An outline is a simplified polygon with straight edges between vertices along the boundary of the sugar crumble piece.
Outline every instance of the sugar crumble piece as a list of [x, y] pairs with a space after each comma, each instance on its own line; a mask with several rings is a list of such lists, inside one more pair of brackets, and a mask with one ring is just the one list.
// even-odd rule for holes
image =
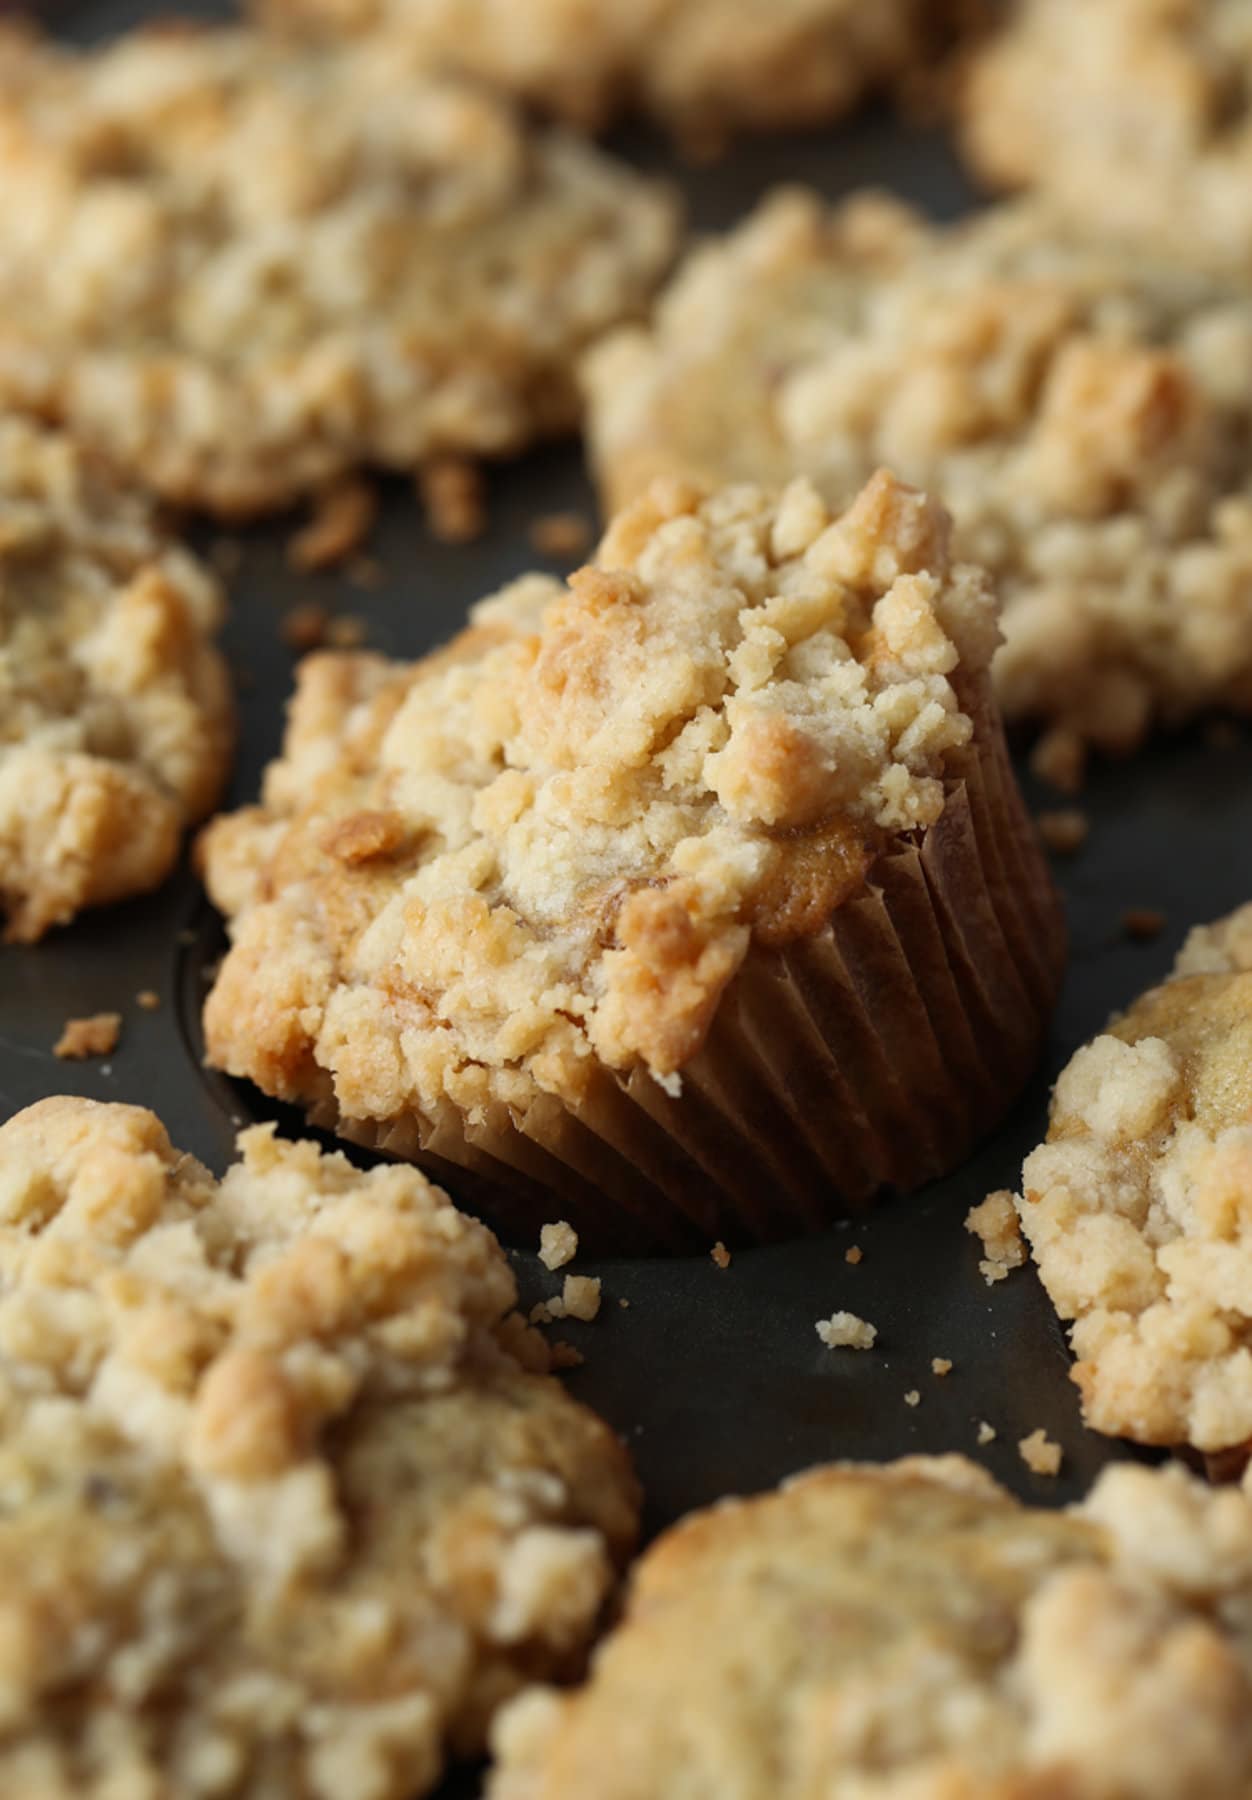
[[863, 1251], [859, 1245], [852, 1245], [846, 1250], [844, 1259], [847, 1264], [854, 1266], [859, 1265], [863, 1258]]
[[997, 1433], [994, 1427], [984, 1420], [979, 1422], [977, 1430], [977, 1442], [979, 1446], [986, 1447], [996, 1440]]
[[619, 1308], [624, 1309], [628, 1309], [631, 1303], [628, 1298], [623, 1296], [618, 1299]]
[[431, 459], [420, 468], [417, 478], [418, 495], [425, 512], [428, 528], [437, 541], [452, 545], [469, 543], [482, 536], [487, 526], [486, 494], [482, 474], [476, 462], [464, 457], [446, 455]]
[[301, 654], [318, 648], [325, 643], [330, 619], [329, 609], [317, 603], [310, 602], [297, 605], [286, 612], [280, 622], [279, 630], [282, 640], [290, 649]]
[[1026, 1250], [1012, 1193], [1008, 1190], [998, 1190], [970, 1210], [965, 1220], [965, 1229], [981, 1239], [986, 1256], [979, 1262], [979, 1270], [987, 1284], [992, 1286], [1026, 1261]]
[[934, 1357], [931, 1362], [932, 1373], [938, 1377], [943, 1377], [950, 1373], [953, 1366], [952, 1360], [944, 1357]]
[[577, 1347], [565, 1340], [556, 1340], [550, 1346], [550, 1366], [553, 1371], [576, 1368], [583, 1365], [587, 1359]]
[[1057, 728], [1045, 733], [1037, 743], [1030, 757], [1030, 767], [1037, 777], [1062, 793], [1074, 794], [1080, 791], [1084, 783], [1086, 768], [1085, 744], [1076, 734], [1063, 728]]
[[1088, 815], [1078, 808], [1060, 808], [1041, 811], [1036, 817], [1036, 823], [1041, 837], [1047, 849], [1058, 855], [1073, 855], [1084, 845], [1090, 833], [1090, 821]]
[[911, 1408], [915, 1408], [919, 1406], [921, 1398], [920, 1390], [915, 1389], [910, 1389], [904, 1395], [904, 1403]]
[[579, 1240], [577, 1234], [565, 1220], [542, 1225], [540, 1236], [539, 1259], [549, 1271], [555, 1271], [572, 1261], [577, 1252]]
[[287, 553], [290, 566], [303, 573], [321, 572], [338, 566], [358, 550], [372, 528], [377, 515], [378, 503], [376, 491], [368, 481], [358, 476], [346, 476], [331, 483], [313, 497], [311, 518], [289, 540]]
[[719, 1240], [713, 1246], [710, 1252], [711, 1260], [719, 1269], [724, 1270], [728, 1268], [731, 1262], [731, 1255], [724, 1243]]
[[359, 648], [365, 641], [367, 633], [365, 621], [356, 614], [337, 614], [329, 619], [326, 630], [326, 641], [333, 649], [348, 650]]
[[599, 1278], [567, 1275], [564, 1280], [561, 1302], [562, 1310], [560, 1316], [587, 1322], [593, 1321], [599, 1312], [601, 1301], [601, 1282]]
[[591, 546], [593, 535], [590, 523], [580, 514], [573, 512], [555, 512], [538, 516], [531, 523], [528, 534], [531, 546], [538, 555], [553, 560], [572, 561], [583, 556]]
[[1050, 1477], [1057, 1475], [1061, 1466], [1063, 1453], [1060, 1445], [1048, 1438], [1045, 1430], [1041, 1427], [1019, 1441], [1018, 1450], [1022, 1462], [1036, 1475]]
[[1130, 908], [1123, 911], [1121, 918], [1121, 928], [1126, 937], [1137, 942], [1149, 942], [1156, 938], [1164, 928], [1167, 921], [1165, 913], [1157, 909], [1145, 908]]
[[61, 1060], [82, 1060], [110, 1055], [117, 1047], [121, 1036], [122, 1016], [116, 1012], [102, 1012], [94, 1015], [67, 1019], [60, 1037], [54, 1047], [54, 1055]]
[[851, 1312], [837, 1310], [829, 1319], [817, 1321], [815, 1327], [818, 1337], [828, 1349], [847, 1348], [857, 1350], [867, 1350], [873, 1347], [877, 1336], [877, 1328]]
[[532, 1325], [546, 1325], [563, 1316], [562, 1303], [558, 1296], [551, 1299], [539, 1301], [532, 1306], [527, 1316], [528, 1322]]
[[161, 1002], [159, 993], [151, 989], [143, 989], [138, 992], [135, 997], [136, 1004], [141, 1010], [151, 1012], [158, 1010]]

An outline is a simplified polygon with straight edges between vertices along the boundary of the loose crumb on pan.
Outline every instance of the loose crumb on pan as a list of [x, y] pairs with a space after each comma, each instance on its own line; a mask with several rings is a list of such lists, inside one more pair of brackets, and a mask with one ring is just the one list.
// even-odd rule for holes
[[325, 644], [330, 618], [329, 610], [321, 604], [309, 602], [297, 605], [285, 613], [280, 622], [279, 631], [282, 641], [296, 653], [305, 653]]
[[866, 1351], [874, 1346], [878, 1329], [867, 1321], [848, 1311], [835, 1311], [828, 1320], [817, 1320], [815, 1328], [821, 1342], [829, 1349], [844, 1348]]
[[561, 1220], [542, 1226], [540, 1235], [539, 1260], [550, 1270], [554, 1271], [572, 1261], [578, 1250], [578, 1235], [567, 1221]]
[[1166, 914], [1158, 909], [1142, 908], [1130, 908], [1122, 911], [1121, 924], [1124, 935], [1133, 941], [1146, 942], [1155, 939], [1165, 927]]
[[932, 1373], [938, 1377], [943, 1377], [950, 1373], [953, 1366], [952, 1360], [944, 1357], [934, 1357], [931, 1362]]
[[485, 485], [479, 465], [465, 457], [446, 455], [431, 460], [423, 465], [417, 475], [417, 490], [431, 534], [440, 542], [453, 545], [472, 542], [482, 536], [488, 523]]
[[984, 1420], [979, 1422], [977, 1429], [977, 1443], [981, 1446], [988, 1446], [996, 1439], [997, 1433], [994, 1427], [988, 1422]]
[[161, 1002], [159, 993], [151, 989], [142, 989], [136, 995], [136, 1004], [141, 1010], [151, 1012], [159, 1009]]
[[713, 1246], [710, 1253], [711, 1259], [719, 1269], [724, 1270], [729, 1267], [731, 1260], [731, 1255], [725, 1244], [719, 1240]]
[[1048, 1438], [1044, 1429], [1041, 1427], [1019, 1441], [1018, 1450], [1022, 1462], [1036, 1475], [1051, 1477], [1057, 1475], [1061, 1466], [1063, 1453], [1060, 1445]]
[[337, 614], [329, 619], [326, 630], [326, 641], [333, 649], [354, 650], [364, 644], [367, 634], [366, 622], [356, 614]]
[[863, 1258], [863, 1251], [859, 1245], [852, 1245], [846, 1250], [844, 1259], [847, 1264], [854, 1266], [859, 1265]]
[[555, 1371], [583, 1366], [587, 1359], [577, 1347], [565, 1340], [555, 1340], [549, 1347], [550, 1366]]
[[1035, 819], [1045, 848], [1056, 854], [1069, 855], [1076, 853], [1086, 842], [1090, 829], [1089, 816], [1078, 807], [1042, 810]]
[[586, 1322], [593, 1321], [599, 1312], [601, 1301], [601, 1283], [600, 1278], [568, 1275], [564, 1279], [563, 1291], [561, 1298], [562, 1316]]
[[63, 1060], [80, 1060], [107, 1056], [115, 1050], [120, 1040], [122, 1017], [118, 1012], [102, 1012], [94, 1015], [67, 1019], [60, 1037], [54, 1047], [54, 1055]]
[[965, 1221], [965, 1229], [981, 1239], [985, 1255], [979, 1263], [979, 1270], [987, 1284], [991, 1285], [1005, 1278], [1010, 1272], [1024, 1263], [1026, 1252], [1013, 1195], [1009, 1190], [998, 1190], [970, 1210]]
[[1086, 761], [1082, 740], [1075, 733], [1055, 728], [1039, 740], [1030, 757], [1030, 767], [1036, 777], [1063, 793], [1076, 794], [1084, 785]]
[[537, 516], [531, 523], [528, 534], [531, 546], [538, 555], [557, 560], [574, 560], [584, 555], [590, 547], [593, 537], [592, 527], [587, 519], [575, 512], [556, 512]]
[[359, 549], [371, 530], [377, 516], [378, 502], [376, 490], [366, 479], [356, 476], [344, 476], [322, 489], [314, 496], [312, 516], [289, 540], [287, 554], [292, 568], [305, 573], [323, 571], [338, 566]]
[[905, 1404], [911, 1408], [915, 1408], [919, 1406], [921, 1398], [920, 1390], [912, 1389], [905, 1392], [904, 1397]]

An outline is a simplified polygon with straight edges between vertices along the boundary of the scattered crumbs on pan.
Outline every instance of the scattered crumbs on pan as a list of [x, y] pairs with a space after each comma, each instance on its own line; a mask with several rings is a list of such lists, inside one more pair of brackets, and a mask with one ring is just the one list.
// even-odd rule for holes
[[620, 1308], [625, 1309], [630, 1308], [631, 1303], [627, 1297], [619, 1297], [618, 1304]]
[[565, 1340], [556, 1340], [550, 1346], [550, 1366], [555, 1371], [575, 1368], [583, 1365], [587, 1359], [577, 1347]]
[[63, 1060], [82, 1060], [110, 1055], [117, 1047], [121, 1035], [122, 1017], [118, 1012], [102, 1012], [94, 1015], [67, 1019], [60, 1037], [54, 1047], [54, 1055]]
[[578, 1250], [578, 1235], [567, 1221], [562, 1220], [543, 1225], [541, 1229], [538, 1256], [541, 1263], [552, 1272], [573, 1260]]
[[135, 997], [136, 1004], [141, 1010], [149, 1012], [157, 1011], [161, 1004], [160, 995], [153, 989], [143, 989], [138, 992]]
[[977, 1426], [977, 1442], [979, 1446], [985, 1447], [994, 1442], [997, 1436], [996, 1429], [988, 1422], [982, 1419]]
[[326, 641], [333, 649], [348, 650], [358, 648], [364, 643], [367, 635], [365, 621], [356, 614], [339, 614], [331, 617], [326, 628]]
[[915, 1408], [920, 1405], [921, 1397], [920, 1391], [916, 1389], [909, 1389], [903, 1396], [905, 1404], [911, 1408]]
[[945, 1377], [951, 1372], [953, 1365], [952, 1360], [944, 1357], [934, 1357], [931, 1362], [931, 1369], [933, 1374], [938, 1377]]
[[562, 1316], [586, 1322], [594, 1320], [599, 1311], [601, 1303], [601, 1282], [599, 1278], [570, 1275], [565, 1276], [561, 1300]]
[[1164, 928], [1167, 921], [1165, 913], [1157, 909], [1145, 908], [1130, 908], [1123, 911], [1121, 918], [1121, 928], [1126, 937], [1137, 942], [1149, 942], [1156, 938]]
[[331, 616], [326, 607], [314, 602], [298, 604], [283, 615], [279, 628], [281, 639], [289, 648], [298, 653], [312, 651], [324, 644]]
[[1085, 772], [1085, 756], [1083, 744], [1077, 736], [1068, 732], [1057, 730], [1046, 734], [1036, 746], [1031, 756], [1030, 765], [1034, 774], [1060, 792], [1074, 794], [1082, 789]]
[[844, 1259], [847, 1264], [854, 1266], [859, 1265], [863, 1258], [863, 1251], [859, 1245], [852, 1245], [846, 1250]]
[[988, 1286], [998, 1282], [1026, 1261], [1026, 1250], [1012, 1193], [1008, 1190], [998, 1190], [970, 1210], [965, 1220], [965, 1230], [980, 1238], [985, 1254], [979, 1265], [979, 1270]]
[[529, 527], [529, 537], [531, 546], [537, 554], [553, 560], [572, 561], [585, 555], [592, 543], [593, 531], [588, 519], [575, 512], [554, 512], [536, 517]]
[[532, 1325], [546, 1325], [552, 1323], [554, 1319], [561, 1316], [559, 1299], [554, 1298], [550, 1300], [543, 1300], [534, 1304], [527, 1315], [528, 1322]]
[[1073, 855], [1083, 846], [1089, 836], [1090, 822], [1088, 815], [1078, 808], [1061, 808], [1041, 811], [1036, 818], [1039, 833], [1047, 849], [1058, 855]]
[[1050, 1477], [1057, 1476], [1062, 1462], [1062, 1450], [1060, 1445], [1048, 1438], [1041, 1426], [1018, 1443], [1018, 1453], [1024, 1465], [1036, 1475]]
[[713, 1246], [710, 1252], [711, 1260], [721, 1271], [730, 1267], [731, 1255], [725, 1244], [719, 1240]]
[[818, 1337], [828, 1349], [847, 1348], [857, 1350], [868, 1350], [874, 1345], [877, 1335], [876, 1327], [851, 1312], [837, 1311], [828, 1319], [817, 1321], [815, 1327]]
[[488, 524], [485, 487], [480, 469], [471, 459], [446, 454], [433, 459], [422, 466], [417, 475], [417, 490], [431, 534], [440, 542], [448, 544], [466, 544], [482, 536]]
[[292, 535], [287, 548], [288, 561], [293, 568], [304, 573], [318, 572], [338, 567], [359, 549], [372, 529], [378, 510], [377, 494], [371, 483], [359, 476], [349, 476], [333, 482], [314, 497], [312, 515], [308, 522]]

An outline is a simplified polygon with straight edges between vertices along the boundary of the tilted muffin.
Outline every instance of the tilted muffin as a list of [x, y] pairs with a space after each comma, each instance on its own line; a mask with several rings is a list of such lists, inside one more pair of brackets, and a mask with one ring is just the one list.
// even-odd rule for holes
[[259, 0], [259, 9], [270, 24], [333, 36], [385, 35], [432, 67], [462, 71], [584, 126], [600, 126], [626, 108], [645, 108], [685, 138], [705, 138], [743, 129], [784, 129], [831, 120], [918, 59], [938, 40], [933, 7], [911, 0], [779, 0], [765, 8], [756, 0], [632, 0], [632, 4], [604, 4], [602, 0]]
[[499, 1762], [487, 1792], [495, 1800], [800, 1800], [1179, 1800], [1228, 1800], [1252, 1790], [1252, 1506], [1241, 1492], [1209, 1490], [1180, 1471], [1121, 1466], [1104, 1471], [1087, 1502], [1067, 1513], [1026, 1508], [959, 1456], [815, 1470], [758, 1499], [727, 1502], [680, 1523], [637, 1567], [625, 1619], [597, 1653], [588, 1685], [567, 1697], [541, 1692], [521, 1697], [496, 1723]]
[[541, 1372], [547, 1353], [514, 1313], [514, 1279], [496, 1242], [412, 1169], [358, 1170], [260, 1126], [240, 1136], [241, 1159], [218, 1184], [144, 1109], [52, 1098], [15, 1116], [0, 1135], [0, 1791], [29, 1800], [169, 1794], [183, 1800], [412, 1800], [436, 1781], [447, 1747], [476, 1752], [493, 1710], [526, 1679], [575, 1671], [636, 1526], [637, 1493], [623, 1449], [604, 1425]]
[[1180, 257], [1248, 267], [1252, 257], [1252, 18], [1245, 0], [1016, 0], [1002, 31], [975, 60], [962, 94], [965, 147], [977, 173], [994, 186], [1036, 189], [1082, 225], [1144, 241]]
[[1069, 1330], [1085, 1419], [1098, 1430], [1150, 1443], [1216, 1452], [1252, 1445], [1252, 906], [1191, 934], [1171, 975], [1075, 1055], [1057, 1083], [1047, 1140], [1025, 1162], [1017, 1208], [1044, 1285]]
[[1245, 286], [1071, 233], [1031, 206], [997, 209], [954, 227], [932, 227], [900, 204], [865, 194], [830, 210], [809, 194], [778, 193], [732, 234], [695, 250], [661, 299], [652, 326], [615, 333], [586, 360], [593, 454], [608, 505], [621, 505], [659, 471], [688, 470], [710, 479], [779, 481], [807, 473], [832, 503], [842, 503], [880, 462], [940, 495], [955, 517], [957, 553], [988, 568], [1003, 595], [1005, 644], [994, 671], [1006, 715], [1041, 722], [1040, 768], [1066, 781], [1078, 777], [1085, 744], [1120, 752], [1136, 747], [1154, 721], [1175, 722], [1210, 704], [1252, 709], [1252, 483], [1245, 446], [1252, 424], [1252, 296]]
[[337, 51], [285, 46], [244, 29], [150, 28], [94, 52], [70, 53], [11, 25], [0, 32], [0, 185], [13, 202], [0, 211], [0, 398], [57, 418], [171, 499], [231, 514], [277, 506], [361, 462], [406, 470], [438, 452], [502, 454], [578, 422], [571, 357], [602, 329], [640, 311], [672, 254], [676, 216], [668, 194], [570, 135], [531, 133], [503, 104], [468, 86], [424, 76], [394, 46], [365, 44]]
[[220, 792], [232, 743], [233, 721], [226, 667], [212, 642], [222, 606], [217, 584], [202, 565], [163, 534], [145, 497], [120, 483], [64, 436], [0, 413], [0, 918], [10, 939], [33, 941], [80, 910], [141, 892], [158, 884], [175, 863], [182, 831], [208, 811]]
[[206, 879], [234, 940], [204, 1011], [208, 1060], [364, 1143], [483, 1177], [486, 1201], [527, 1234], [560, 1211], [589, 1243], [654, 1245], [779, 1235], [815, 1225], [887, 1184], [910, 1187], [953, 1165], [1010, 1102], [1034, 1060], [1064, 958], [1058, 904], [1014, 785], [985, 677], [997, 636], [994, 599], [980, 572], [949, 560], [947, 515], [933, 502], [882, 473], [836, 518], [804, 481], [781, 494], [664, 484], [614, 522], [593, 564], [563, 583], [532, 575], [475, 609], [469, 631], [413, 666], [366, 655], [319, 656], [303, 664], [283, 756], [267, 772], [261, 805], [214, 822], [201, 842]]

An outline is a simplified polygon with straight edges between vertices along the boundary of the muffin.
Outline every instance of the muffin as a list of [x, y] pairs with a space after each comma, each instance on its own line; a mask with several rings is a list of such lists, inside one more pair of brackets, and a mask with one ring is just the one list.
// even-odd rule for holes
[[1025, 1161], [1017, 1210], [1044, 1285], [1069, 1333], [1084, 1416], [1094, 1429], [1148, 1444], [1191, 1447], [1206, 1454], [1242, 1450], [1252, 1442], [1252, 905], [1190, 935], [1171, 976], [1076, 1053], [1057, 1083], [1047, 1139]]
[[404, 471], [443, 453], [498, 455], [576, 425], [580, 409], [570, 361], [593, 336], [642, 308], [672, 255], [677, 217], [669, 194], [573, 136], [530, 131], [507, 107], [475, 88], [424, 75], [391, 44], [323, 50], [282, 45], [243, 28], [149, 28], [91, 52], [70, 52], [11, 24], [0, 30], [0, 185], [11, 203], [0, 212], [0, 402], [52, 416], [173, 501], [235, 515], [275, 508], [364, 462]]
[[169, 1795], [251, 1800], [413, 1800], [436, 1782], [447, 1748], [476, 1753], [493, 1710], [525, 1681], [574, 1673], [635, 1531], [638, 1494], [623, 1450], [607, 1428], [543, 1372], [545, 1349], [514, 1313], [514, 1279], [496, 1242], [412, 1169], [355, 1170], [343, 1159], [254, 1127], [222, 1182], [173, 1148], [155, 1116], [140, 1108], [50, 1098], [0, 1127], [0, 1790], [42, 1800]]
[[1029, 0], [1018, 0], [1001, 32], [973, 62], [961, 99], [965, 148], [976, 173], [992, 186], [1035, 189], [1083, 225], [1153, 244], [1182, 258], [1248, 268], [1252, 251], [1252, 17], [1244, 0]]
[[1055, 782], [1076, 785], [1087, 745], [1115, 754], [1137, 748], [1154, 723], [1174, 724], [1211, 705], [1252, 710], [1252, 485], [1245, 445], [1252, 427], [1252, 294], [1244, 285], [1071, 231], [1034, 206], [995, 209], [956, 226], [931, 226], [900, 204], [867, 194], [830, 209], [808, 194], [778, 192], [729, 236], [694, 250], [660, 301], [651, 326], [614, 333], [585, 363], [593, 455], [606, 505], [620, 506], [659, 472], [693, 471], [707, 479], [778, 482], [806, 473], [832, 504], [843, 503], [881, 462], [941, 495], [955, 517], [957, 553], [987, 567], [1003, 595], [1005, 643], [993, 672], [1005, 715], [1042, 726], [1037, 764]]
[[10, 940], [32, 942], [82, 910], [157, 886], [175, 864], [183, 829], [206, 813], [219, 795], [233, 742], [233, 720], [227, 672], [212, 640], [221, 615], [221, 594], [206, 568], [162, 532], [148, 502], [59, 434], [0, 412], [0, 919]]
[[985, 676], [997, 638], [994, 597], [981, 572], [950, 560], [947, 517], [936, 503], [880, 472], [838, 517], [803, 480], [781, 494], [664, 483], [613, 523], [594, 562], [567, 583], [528, 576], [474, 610], [469, 629], [438, 653], [410, 666], [363, 654], [318, 656], [303, 663], [282, 757], [267, 772], [261, 804], [214, 822], [201, 841], [202, 868], [233, 939], [204, 1009], [208, 1060], [363, 1144], [477, 1177], [477, 1198], [524, 1237], [559, 1216], [599, 1248], [705, 1246], [810, 1230], [888, 1185], [908, 1189], [954, 1166], [1018, 1093], [1040, 1045], [1064, 958], [1058, 903], [1014, 784]]
[[636, 1570], [625, 1620], [598, 1651], [588, 1685], [567, 1697], [541, 1691], [521, 1698], [499, 1718], [489, 1800], [689, 1800], [733, 1793], [737, 1800], [1036, 1800], [1178, 1800], [1230, 1800], [1252, 1786], [1252, 1505], [1239, 1491], [1211, 1491], [1176, 1468], [1156, 1471], [1125, 1465], [1105, 1470], [1085, 1504], [1066, 1513], [1026, 1508], [959, 1456], [817, 1469], [758, 1499], [725, 1502], [680, 1524], [651, 1549]]

